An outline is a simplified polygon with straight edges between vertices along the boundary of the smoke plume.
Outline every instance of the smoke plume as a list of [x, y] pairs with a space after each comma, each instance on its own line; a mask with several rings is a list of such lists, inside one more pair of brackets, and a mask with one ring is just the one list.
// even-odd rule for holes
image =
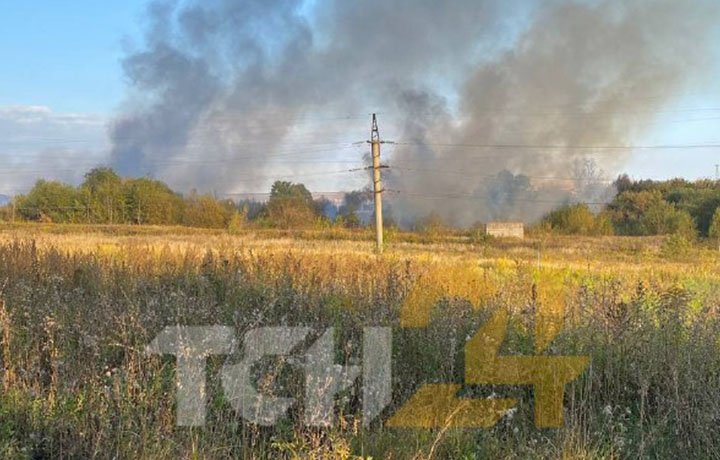
[[[499, 0], [441, 2], [425, 0], [367, 1], [317, 0], [300, 3], [288, 0], [188, 0], [154, 2], [150, 8], [144, 44], [122, 62], [131, 91], [122, 113], [111, 125], [113, 163], [124, 174], [152, 174], [184, 189], [252, 191], [267, 186], [271, 174], [311, 173], [321, 168], [307, 160], [361, 159], [357, 150], [341, 150], [340, 143], [366, 139], [370, 112], [379, 112], [384, 132], [399, 143], [384, 147], [384, 161], [392, 166], [385, 176], [394, 211], [402, 221], [434, 210], [454, 224], [467, 225], [482, 219], [533, 219], [568, 199], [603, 200], [607, 190], [596, 181], [600, 168], [608, 175], [619, 171], [631, 150], [616, 148], [636, 141], [662, 109], [707, 76], [712, 32], [720, 20], [720, 4], [715, 0], [635, 0], [560, 0], [511, 2]], [[344, 189], [342, 177], [324, 181]]]

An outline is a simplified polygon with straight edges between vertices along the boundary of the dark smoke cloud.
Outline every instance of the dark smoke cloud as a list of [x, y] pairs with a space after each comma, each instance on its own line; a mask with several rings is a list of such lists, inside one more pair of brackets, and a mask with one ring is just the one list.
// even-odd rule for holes
[[[561, 201], [572, 199], [600, 200], [607, 191], [590, 180], [587, 168], [577, 168], [591, 156], [607, 174], [619, 170], [629, 151], [574, 149], [561, 146], [624, 145], [637, 139], [658, 111], [704, 77], [712, 50], [710, 34], [719, 23], [720, 4], [715, 0], [672, 1], [668, 0], [562, 0], [536, 1], [466, 0], [447, 2], [409, 0], [385, 1], [318, 0], [301, 5], [290, 0], [190, 0], [152, 3], [145, 45], [123, 62], [132, 90], [125, 109], [111, 127], [114, 163], [123, 173], [156, 175], [183, 189], [254, 190], [268, 185], [264, 175], [281, 171], [303, 171], [313, 166], [292, 161], [296, 153], [336, 139], [354, 141], [366, 137], [365, 118], [329, 126], [311, 122], [321, 114], [387, 113], [398, 139], [406, 142], [385, 150], [394, 169], [387, 176], [388, 187], [409, 192], [395, 196], [393, 210], [408, 219], [434, 210], [450, 221], [463, 225], [489, 218], [518, 218], [531, 221]], [[492, 145], [503, 144], [548, 146], [542, 149], [441, 146], [437, 144]], [[577, 187], [573, 194], [556, 181], [552, 177], [565, 178]]]

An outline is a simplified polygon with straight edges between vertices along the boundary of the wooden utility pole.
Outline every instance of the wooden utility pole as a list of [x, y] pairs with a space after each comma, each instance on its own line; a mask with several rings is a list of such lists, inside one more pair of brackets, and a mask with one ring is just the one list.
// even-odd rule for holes
[[380, 151], [380, 144], [381, 144], [376, 114], [372, 114], [372, 120], [371, 137], [370, 142], [372, 147], [373, 167], [373, 178], [374, 196], [375, 216], [376, 238], [376, 248], [378, 253], [382, 253], [383, 249], [383, 227], [382, 204], [382, 191], [381, 174]]

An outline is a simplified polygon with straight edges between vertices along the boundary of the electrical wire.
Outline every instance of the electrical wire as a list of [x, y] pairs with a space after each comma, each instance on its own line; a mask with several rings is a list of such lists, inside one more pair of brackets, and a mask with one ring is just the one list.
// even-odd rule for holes
[[[474, 194], [461, 194], [457, 193], [453, 194], [429, 194], [400, 190], [385, 189], [385, 192], [397, 193], [402, 195], [432, 199], [449, 199], [472, 200], [478, 200], [490, 198], [486, 195]], [[553, 200], [533, 199], [513, 198], [509, 201], [518, 202], [538, 203], [559, 204], [567, 204], [573, 201], [571, 200]], [[611, 202], [596, 202], [580, 201], [580, 203], [591, 205], [607, 205]]]
[[[427, 172], [434, 173], [451, 174], [472, 177], [497, 178], [498, 174], [482, 174], [465, 171], [457, 171], [437, 169], [416, 168], [398, 167], [400, 166], [389, 165], [388, 168], [394, 170], [416, 172]], [[603, 178], [590, 178], [586, 179], [575, 177], [538, 176], [526, 175], [521, 173], [516, 175], [532, 179], [553, 181], [551, 180], [582, 181], [586, 181], [592, 183], [612, 183], [614, 180]]]
[[550, 149], [581, 150], [632, 150], [677, 149], [711, 149], [720, 148], [720, 143], [696, 144], [686, 144], [672, 145], [668, 144], [650, 145], [568, 145], [557, 144], [555, 145], [547, 144], [483, 144], [461, 143], [431, 143], [400, 141], [398, 142], [387, 142], [390, 144], [399, 145], [440, 147], [492, 149]]

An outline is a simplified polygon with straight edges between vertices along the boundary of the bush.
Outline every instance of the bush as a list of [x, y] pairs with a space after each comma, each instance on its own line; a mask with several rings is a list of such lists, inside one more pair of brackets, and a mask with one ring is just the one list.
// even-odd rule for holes
[[493, 241], [494, 237], [486, 233], [484, 224], [478, 222], [473, 225], [470, 229], [468, 233], [469, 240], [471, 244], [484, 245]]
[[228, 223], [228, 227], [227, 228], [229, 233], [235, 235], [241, 233], [247, 224], [247, 210], [245, 207], [242, 212], [240, 211], [234, 211]]
[[541, 223], [541, 228], [562, 234], [585, 235], [609, 235], [613, 234], [612, 224], [606, 215], [601, 215], [597, 216], [592, 213], [586, 204], [575, 204], [558, 209], [552, 212], [545, 217]]
[[206, 228], [222, 228], [226, 226], [231, 214], [231, 205], [226, 205], [217, 200], [212, 195], [199, 195], [193, 191], [186, 201], [183, 219], [183, 224], [188, 226]]
[[0, 206], [0, 221], [5, 222], [12, 220], [12, 210], [10, 205], [5, 205], [7, 206]]
[[692, 241], [682, 234], [676, 233], [667, 237], [663, 243], [661, 250], [661, 256], [669, 258], [677, 258], [686, 257], [691, 253], [693, 246]]
[[447, 229], [440, 215], [435, 212], [431, 212], [429, 215], [424, 218], [418, 220], [415, 225], [415, 230], [418, 232], [423, 233], [430, 236], [436, 236], [446, 231]]

